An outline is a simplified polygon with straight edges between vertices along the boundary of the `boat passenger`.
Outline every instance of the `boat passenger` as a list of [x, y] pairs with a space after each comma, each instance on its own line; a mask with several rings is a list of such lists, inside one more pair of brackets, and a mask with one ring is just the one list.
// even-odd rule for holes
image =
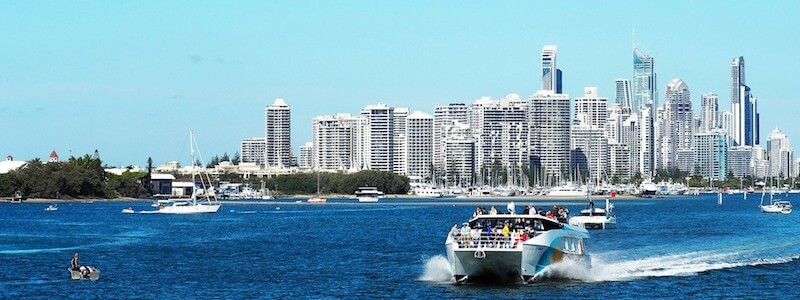
[[543, 231], [544, 229], [542, 222], [539, 220], [535, 220], [534, 223], [534, 230], [536, 230]]
[[511, 240], [510, 233], [509, 225], [507, 222], [502, 229], [502, 234], [504, 238], [503, 248], [509, 248], [511, 244]]
[[460, 232], [460, 240], [462, 244], [468, 243], [469, 240], [471, 240], [469, 236], [470, 230], [470, 228], [469, 223], [465, 222], [461, 224], [463, 225], [462, 226]]
[[593, 200], [590, 199], [589, 202], [589, 210], [590, 216], [593, 216], [594, 210], [594, 204]]
[[509, 202], [511, 203], [507, 204], [507, 208], [508, 214], [515, 214], [515, 208], [516, 208], [514, 203], [513, 202]]
[[552, 211], [548, 210], [545, 215], [546, 217], [551, 219], [555, 219], [555, 217]]
[[531, 205], [529, 210], [528, 211], [528, 215], [533, 215], [537, 214], [537, 211], [535, 207]]
[[489, 215], [496, 215], [498, 214], [498, 210], [493, 206], [491, 206], [491, 209], [489, 211]]
[[76, 252], [71, 260], [71, 264], [72, 270], [78, 270], [79, 268], [78, 262], [79, 258], [79, 256], [77, 252]]

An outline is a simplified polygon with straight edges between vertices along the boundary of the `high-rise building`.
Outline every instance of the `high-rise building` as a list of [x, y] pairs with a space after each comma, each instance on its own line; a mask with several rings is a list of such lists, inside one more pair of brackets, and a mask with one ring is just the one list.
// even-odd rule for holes
[[626, 117], [622, 123], [619, 138], [619, 143], [627, 146], [630, 157], [629, 161], [630, 163], [630, 177], [637, 173], [641, 174], [640, 167], [641, 137], [640, 115], [638, 111]]
[[[526, 118], [527, 114], [528, 103], [515, 94], [509, 94], [504, 99], [494, 100], [479, 99], [471, 104], [469, 110], [471, 124], [476, 124], [473, 134], [476, 139], [477, 168], [492, 168], [493, 166], [504, 167], [509, 170], [522, 168], [528, 161], [528, 142], [529, 126]], [[500, 174], [482, 174], [496, 176]], [[485, 177], [483, 179], [494, 179]]]
[[300, 168], [314, 168], [313, 155], [313, 142], [308, 142], [303, 145], [299, 147], [300, 155], [298, 164]]
[[651, 110], [655, 110], [658, 106], [656, 95], [657, 95], [656, 88], [657, 85], [656, 74], [654, 70], [654, 61], [653, 57], [642, 52], [634, 42], [633, 47], [633, 67], [634, 71], [633, 86], [633, 110], [637, 111], [647, 106], [651, 107]]
[[559, 79], [560, 76], [557, 68], [556, 61], [557, 47], [554, 45], [545, 45], [542, 51], [542, 66], [541, 89], [546, 91], [550, 91], [560, 93], [557, 89], [560, 84]]
[[736, 178], [745, 178], [753, 175], [753, 167], [751, 166], [753, 159], [753, 147], [749, 146], [734, 146], [736, 147], [731, 147], [727, 150], [728, 160], [727, 159], [729, 173], [733, 175]]
[[356, 161], [356, 157], [358, 133], [358, 127], [360, 123], [360, 116], [353, 116], [349, 114], [338, 114], [335, 116], [321, 116], [315, 117], [312, 121], [312, 153], [311, 155], [313, 163], [310, 167], [320, 170], [339, 171], [357, 168]]
[[621, 143], [608, 143], [608, 170], [610, 178], [614, 181], [614, 179], [619, 180], [628, 180], [631, 176], [631, 156], [629, 146]]
[[406, 142], [407, 144], [406, 135], [406, 119], [409, 115], [409, 111], [407, 107], [396, 107], [392, 115], [394, 119], [394, 127], [393, 132], [394, 136], [393, 143], [394, 153], [392, 157], [393, 161], [393, 168], [391, 172], [402, 175], [407, 175], [407, 163]]
[[777, 128], [769, 134], [767, 144], [767, 149], [769, 156], [769, 176], [777, 178], [788, 178], [792, 173], [792, 165], [794, 160], [793, 155], [793, 150], [789, 145], [789, 140], [787, 136]]
[[291, 112], [290, 108], [282, 98], [277, 98], [273, 104], [265, 108], [265, 163], [267, 167], [276, 168], [287, 168], [293, 165], [292, 159], [291, 142]]
[[719, 114], [718, 101], [718, 96], [713, 93], [707, 93], [702, 95], [701, 100], [701, 111], [700, 115], [701, 121], [701, 131], [704, 132], [710, 131], [710, 130], [721, 127], [718, 123], [717, 120]]
[[574, 124], [584, 124], [596, 127], [599, 129], [604, 129], [608, 118], [607, 98], [598, 96], [597, 91], [597, 87], [584, 87], [584, 96], [576, 98], [575, 99]]
[[629, 107], [623, 107], [619, 104], [615, 103], [608, 107], [607, 114], [607, 121], [605, 127], [606, 135], [609, 140], [611, 144], [616, 143], [623, 143], [621, 136], [622, 126], [625, 121], [630, 117], [631, 111]]
[[394, 108], [384, 104], [379, 104], [375, 105], [369, 105], [362, 109], [361, 116], [365, 119], [364, 130], [365, 146], [364, 161], [367, 169], [391, 172], [394, 172], [394, 165], [395, 145], [394, 140], [395, 136], [394, 121]]
[[638, 111], [639, 118], [638, 127], [638, 153], [635, 155], [638, 155], [638, 170], [643, 177], [647, 178], [653, 176], [654, 166], [654, 159], [655, 155], [654, 146], [654, 125], [653, 114], [650, 108], [646, 107]]
[[659, 169], [667, 169], [677, 167], [677, 156], [678, 150], [691, 148], [692, 135], [694, 130], [692, 106], [689, 88], [683, 80], [679, 79], [674, 79], [667, 85], [664, 106], [660, 111], [657, 126], [656, 143], [656, 167]]
[[633, 107], [632, 100], [632, 96], [631, 83], [629, 79], [615, 79], [616, 95], [616, 103], [624, 107], [630, 108]]
[[433, 146], [433, 156], [434, 168], [437, 170], [444, 170], [445, 162], [445, 143], [447, 136], [448, 128], [456, 123], [468, 124], [467, 111], [467, 106], [462, 103], [452, 103], [446, 106], [437, 106], [434, 111]]
[[751, 146], [759, 144], [759, 128], [760, 124], [759, 115], [757, 109], [757, 98], [751, 95], [750, 87], [746, 85], [745, 78], [745, 62], [743, 57], [738, 57], [733, 59], [731, 66], [731, 111], [733, 115], [732, 134], [734, 142], [738, 145], [744, 145]]
[[254, 163], [257, 165], [264, 165], [265, 151], [266, 142], [264, 137], [254, 137], [241, 140], [240, 149], [241, 162], [246, 163]]
[[694, 161], [695, 167], [693, 174], [706, 178], [713, 178], [717, 180], [725, 179], [727, 175], [727, 146], [725, 143], [724, 133], [719, 130], [713, 130], [709, 132], [696, 133], [693, 140], [694, 146], [695, 157]]
[[563, 181], [569, 179], [570, 139], [570, 99], [568, 94], [557, 94], [551, 91], [539, 90], [530, 99], [528, 118], [530, 129], [530, 168], [534, 177], [545, 183], [550, 183]]
[[455, 186], [466, 187], [475, 185], [474, 176], [476, 173], [476, 161], [475, 156], [476, 152], [475, 143], [468, 124], [457, 122], [448, 127], [448, 132], [445, 142], [444, 152], [446, 161], [444, 170], [447, 186]]
[[587, 174], [589, 179], [598, 183], [602, 180], [606, 179], [608, 156], [608, 141], [602, 128], [585, 123], [571, 126], [570, 133], [570, 159], [574, 172], [581, 174]]
[[433, 136], [434, 118], [430, 115], [419, 111], [415, 111], [406, 118], [405, 126], [406, 152], [406, 176], [410, 177], [414, 177], [425, 180], [429, 180], [432, 176], [433, 156]]

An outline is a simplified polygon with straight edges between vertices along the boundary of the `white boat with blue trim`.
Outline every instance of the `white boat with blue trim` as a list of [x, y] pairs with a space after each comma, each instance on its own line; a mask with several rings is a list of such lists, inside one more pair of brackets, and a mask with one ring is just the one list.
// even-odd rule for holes
[[454, 227], [445, 242], [448, 260], [456, 283], [479, 282], [510, 283], [520, 282], [525, 283], [533, 283], [541, 280], [551, 265], [566, 259], [574, 260], [590, 267], [591, 259], [585, 248], [584, 240], [589, 238], [589, 232], [584, 228], [561, 223], [555, 220], [538, 215], [496, 214], [498, 215], [477, 215], [468, 222], [463, 224], [460, 230]]

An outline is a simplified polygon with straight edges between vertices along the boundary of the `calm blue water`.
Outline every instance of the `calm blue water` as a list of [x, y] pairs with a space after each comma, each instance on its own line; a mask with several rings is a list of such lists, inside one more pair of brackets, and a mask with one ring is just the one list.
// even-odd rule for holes
[[[224, 205], [218, 214], [186, 216], [120, 214], [129, 203], [61, 204], [57, 212], [44, 212], [45, 204], [0, 204], [0, 298], [287, 298], [519, 298], [670, 298], [715, 297], [800, 298], [800, 289], [795, 288], [800, 272], [800, 239], [797, 234], [800, 223], [800, 211], [789, 215], [762, 214], [757, 210], [758, 195], [744, 201], [738, 196], [726, 196], [725, 205], [717, 206], [715, 195], [686, 198], [622, 201], [616, 202], [619, 229], [593, 232], [587, 246], [593, 257], [593, 269], [587, 270], [566, 263], [556, 267], [548, 282], [528, 286], [451, 285], [443, 243], [451, 225], [468, 219], [475, 206], [423, 205], [416, 200], [383, 199], [379, 204], [358, 204], [351, 200], [337, 200], [338, 204], [312, 205]], [[73, 252], [81, 253], [81, 262], [101, 269], [101, 281], [69, 281], [67, 270]], [[571, 201], [565, 205], [576, 213], [583, 205], [583, 201]], [[133, 203], [137, 211], [149, 208], [149, 202]], [[529, 202], [517, 202], [518, 208]]]

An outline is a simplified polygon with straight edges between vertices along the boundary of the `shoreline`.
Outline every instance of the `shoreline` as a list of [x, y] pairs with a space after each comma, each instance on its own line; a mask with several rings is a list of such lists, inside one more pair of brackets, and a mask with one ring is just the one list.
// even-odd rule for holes
[[[580, 198], [565, 196], [522, 195], [505, 197], [499, 196], [493, 196], [481, 197], [475, 196], [463, 198], [447, 197], [438, 198], [422, 197], [414, 195], [387, 195], [383, 200], [390, 200], [394, 199], [403, 200], [429, 200], [426, 202], [417, 202], [401, 203], [389, 202], [393, 204], [422, 204], [426, 203], [435, 204], [464, 204], [473, 205], [480, 201], [487, 203], [506, 203], [510, 201], [520, 202], [523, 201], [554, 201], [585, 202], [586, 198]], [[24, 200], [20, 203], [49, 204], [74, 203], [118, 203], [141, 202], [150, 202], [154, 199], [134, 198], [92, 199], [58, 199], [32, 198]], [[287, 197], [267, 200], [253, 199], [219, 199], [222, 204], [307, 204], [305, 200], [315, 195], [294, 195]], [[594, 201], [603, 201], [608, 198], [613, 201], [622, 201], [668, 199], [675, 199], [687, 197], [692, 195], [673, 195], [655, 198], [645, 198], [629, 195], [618, 195], [612, 199], [607, 196], [594, 195], [589, 198]], [[354, 196], [350, 195], [329, 194], [320, 196], [329, 200], [354, 200]], [[329, 202], [325, 204], [350, 204], [359, 202]], [[286, 200], [290, 201], [294, 200], [294, 202], [286, 202]], [[8, 201], [3, 203], [12, 203]], [[302, 201], [298, 203], [295, 201]]]

